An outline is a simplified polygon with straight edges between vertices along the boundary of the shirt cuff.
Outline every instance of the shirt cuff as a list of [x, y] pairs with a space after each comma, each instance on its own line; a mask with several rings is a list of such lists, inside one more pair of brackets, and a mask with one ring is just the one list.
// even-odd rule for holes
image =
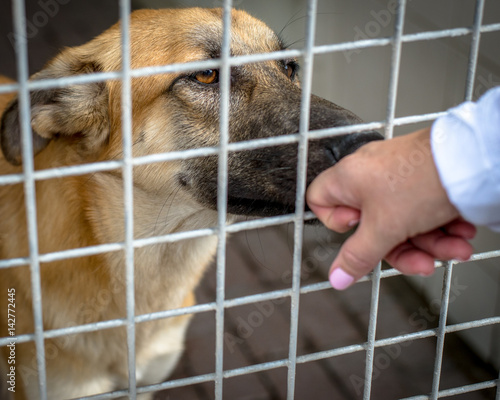
[[452, 109], [445, 115], [434, 122], [431, 132], [431, 146], [434, 159], [441, 181], [451, 202], [466, 220], [478, 225], [485, 225], [496, 231], [500, 231], [500, 88], [492, 90], [482, 97], [478, 103], [466, 102]]

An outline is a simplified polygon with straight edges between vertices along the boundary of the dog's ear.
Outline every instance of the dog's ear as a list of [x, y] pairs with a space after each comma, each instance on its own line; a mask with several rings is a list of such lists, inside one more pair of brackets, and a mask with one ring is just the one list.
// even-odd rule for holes
[[[31, 92], [31, 126], [33, 134], [33, 150], [35, 155], [44, 149], [52, 139], [73, 137], [80, 152], [90, 152], [97, 151], [107, 140], [109, 133], [108, 102], [108, 91], [104, 82], [94, 82], [72, 85], [67, 87], [44, 90], [38, 90]], [[1, 148], [6, 159], [14, 165], [20, 165], [22, 161], [22, 146], [18, 99], [16, 97], [6, 108], [1, 118], [0, 129]], [[97, 72], [101, 70], [96, 63], [83, 61], [67, 50], [53, 60], [47, 67], [32, 77], [33, 80], [60, 78], [67, 76]]]

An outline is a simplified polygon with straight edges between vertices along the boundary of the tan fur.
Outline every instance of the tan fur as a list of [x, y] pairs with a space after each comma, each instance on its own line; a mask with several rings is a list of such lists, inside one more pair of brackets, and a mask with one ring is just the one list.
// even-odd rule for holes
[[[116, 80], [31, 92], [31, 116], [36, 170], [122, 158], [121, 82]], [[216, 85], [201, 85], [187, 72], [136, 78], [132, 80], [132, 136], [134, 157], [198, 147], [215, 146], [219, 143], [219, 93]], [[84, 175], [36, 181], [36, 201], [39, 253], [43, 254], [77, 248], [124, 241], [123, 183], [121, 169]], [[135, 166], [133, 172], [134, 239], [217, 226], [217, 158], [211, 157]], [[50, 330], [126, 317], [125, 263], [123, 250], [108, 253], [40, 264], [44, 330]], [[45, 340], [48, 398], [54, 400], [85, 396], [128, 387], [126, 329], [121, 327]], [[286, 62], [270, 61], [233, 67], [230, 108], [230, 142], [298, 132], [301, 96], [299, 82], [288, 74]], [[137, 68], [217, 58], [222, 36], [222, 11], [196, 9], [135, 11], [130, 18], [131, 66]], [[193, 291], [215, 252], [217, 238], [209, 236], [175, 242], [145, 246], [135, 249], [135, 315], [194, 305]], [[295, 200], [296, 144], [229, 154], [228, 222], [234, 221], [234, 215], [271, 215], [293, 212]], [[138, 324], [136, 328], [137, 381], [139, 385], [158, 383], [168, 376], [182, 352], [185, 330], [191, 317], [182, 316]], [[49, 79], [95, 72], [119, 71], [121, 66], [120, 27], [118, 23], [93, 40], [79, 47], [65, 49], [31, 79]], [[23, 184], [0, 185], [0, 259], [29, 257]], [[34, 332], [30, 272], [28, 265], [0, 270], [0, 336], [7, 336], [7, 288], [16, 288], [16, 335]], [[235, 55], [270, 52], [283, 49], [283, 44], [265, 24], [240, 11], [232, 11], [231, 53]], [[0, 95], [2, 154], [0, 158], [0, 174], [21, 174], [21, 147], [17, 100], [13, 94]], [[34, 343], [28, 342], [16, 346], [17, 399], [38, 399], [38, 379]], [[311, 128], [317, 129], [359, 121], [355, 115], [314, 95], [311, 99]], [[308, 181], [332, 163], [331, 149], [343, 142], [341, 137], [310, 143]], [[4, 362], [8, 357], [7, 348], [2, 347]], [[0, 77], [0, 84], [11, 82]]]
[[[36, 183], [38, 236], [40, 253], [124, 241], [122, 187], [120, 171], [115, 174], [98, 174], [40, 181]], [[115, 252], [102, 255], [72, 259], [41, 265], [44, 328], [48, 330], [93, 322], [126, 317], [123, 252]], [[126, 329], [119, 328], [46, 341], [49, 399], [60, 399], [93, 394], [127, 387]], [[204, 269], [212, 259], [215, 237], [207, 237], [170, 244], [150, 246], [135, 250], [136, 315], [194, 304], [192, 292]], [[168, 208], [164, 201], [174, 195], [169, 179], [177, 167], [174, 163], [162, 163], [134, 169], [135, 238], [139, 238], [216, 225], [216, 212], [202, 208], [181, 193], [175, 193], [175, 202], [186, 204], [184, 211], [165, 220]], [[190, 61], [205, 57], [183, 40], [185, 30], [201, 19], [207, 19], [214, 29], [220, 29], [216, 13], [190, 9], [171, 18], [174, 11], [137, 11], [131, 18], [132, 68]], [[109, 144], [101, 145], [104, 139], [80, 149], [62, 150], [63, 145], [54, 141], [36, 157], [36, 169], [76, 164], [121, 157], [120, 82], [106, 82], [106, 88], [109, 93], [106, 108], [110, 114]], [[164, 368], [156, 379], [152, 380], [142, 371], [155, 357], [169, 355], [176, 360], [182, 350], [183, 334], [190, 317], [180, 317], [136, 325], [138, 381], [141, 385], [159, 382], [170, 373]], [[119, 26], [116, 25], [91, 42], [78, 48], [66, 49], [35, 78], [56, 77], [71, 74], [71, 63], [76, 62], [76, 73], [81, 73], [78, 65], [97, 61], [102, 71], [118, 70], [120, 66]], [[2, 259], [28, 256], [23, 185], [0, 186], [0, 255]], [[134, 137], [147, 125], [160, 125], [154, 115], [166, 100], [159, 97], [173, 79], [174, 74], [133, 79], [133, 106]], [[0, 271], [2, 321], [7, 321], [5, 301], [8, 287], [16, 287], [16, 334], [33, 333], [32, 302], [28, 266]], [[33, 343], [18, 345], [16, 350], [17, 376], [16, 399], [22, 399], [22, 377], [27, 388], [27, 399], [38, 399], [36, 364]], [[32, 124], [41, 136], [52, 137], [51, 127], [58, 125], [49, 114], [50, 110], [32, 109]], [[143, 145], [134, 147], [134, 156], [169, 150], [168, 128], [164, 139], [148, 138]], [[0, 170], [4, 175], [23, 171], [9, 164], [1, 157]], [[72, 91], [92, 90], [94, 84], [73, 86]], [[88, 98], [82, 102], [75, 99], [74, 107], [88, 107]], [[2, 111], [12, 96], [0, 96]], [[74, 381], [66, 382], [64, 371], [70, 371]], [[8, 336], [3, 322], [1, 336]], [[100, 118], [98, 105], [96, 114], [90, 121]], [[83, 124], [77, 130], [92, 130]], [[151, 42], [152, 36], [165, 39]], [[241, 18], [251, 18], [239, 12]], [[66, 134], [72, 134], [70, 125]], [[166, 39], [178, 37], [178, 41]]]

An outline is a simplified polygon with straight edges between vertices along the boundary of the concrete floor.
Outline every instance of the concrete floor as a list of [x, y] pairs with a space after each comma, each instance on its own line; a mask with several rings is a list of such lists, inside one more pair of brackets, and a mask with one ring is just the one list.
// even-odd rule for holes
[[[370, 304], [371, 282], [356, 284], [345, 292], [327, 290], [301, 295], [300, 303], [298, 355], [307, 354], [366, 342]], [[230, 238], [227, 255], [226, 297], [231, 298], [290, 287], [286, 279], [291, 267], [290, 233], [292, 228], [280, 227], [256, 231], [243, 232]], [[288, 358], [290, 305], [287, 299], [281, 304], [271, 305], [264, 303], [226, 309], [225, 322], [224, 370]], [[375, 364], [371, 399], [389, 400], [430, 393], [432, 383], [436, 338], [412, 341], [404, 345], [377, 349], [375, 353]], [[299, 365], [297, 369], [295, 394], [297, 399], [362, 399], [365, 358], [365, 351], [350, 354]], [[403, 276], [382, 279], [377, 327], [377, 339], [437, 327], [437, 317], [429, 313], [426, 318], [416, 317], [416, 310], [428, 310], [428, 303], [417, 294]], [[214, 314], [210, 312], [195, 316], [189, 330], [186, 343], [186, 353], [171, 379], [177, 379], [215, 372], [215, 331]], [[494, 368], [485, 364], [455, 335], [446, 335], [441, 381], [441, 389], [455, 387], [496, 378]], [[224, 380], [224, 399], [264, 400], [265, 399], [286, 399], [287, 375], [286, 367]], [[154, 399], [214, 399], [214, 383], [205, 383], [161, 392]], [[213, 267], [207, 274], [196, 294], [200, 303], [215, 301], [215, 276]], [[325, 281], [324, 266], [319, 264], [313, 267], [304, 266], [302, 285]], [[460, 399], [494, 399], [495, 389], [453, 397]]]

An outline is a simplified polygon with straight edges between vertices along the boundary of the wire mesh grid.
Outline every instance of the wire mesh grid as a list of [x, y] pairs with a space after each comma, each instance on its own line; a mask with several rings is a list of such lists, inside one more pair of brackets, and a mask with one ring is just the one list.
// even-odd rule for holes
[[[23, 184], [29, 236], [29, 257], [0, 260], [0, 269], [29, 265], [31, 273], [31, 288], [33, 295], [34, 333], [15, 336], [16, 343], [35, 341], [40, 399], [47, 400], [44, 340], [74, 334], [126, 326], [127, 334], [129, 389], [91, 396], [85, 399], [109, 399], [127, 396], [132, 399], [143, 393], [205, 382], [215, 382], [215, 399], [223, 399], [223, 379], [283, 367], [288, 369], [287, 399], [294, 399], [296, 365], [356, 352], [366, 351], [366, 361], [363, 398], [370, 399], [375, 348], [431, 337], [437, 337], [432, 392], [411, 399], [435, 399], [496, 387], [496, 399], [500, 400], [500, 379], [439, 391], [444, 341], [447, 334], [500, 323], [500, 317], [491, 317], [452, 325], [446, 324], [453, 268], [458, 262], [436, 263], [436, 267], [445, 269], [438, 328], [376, 340], [380, 280], [400, 274], [395, 270], [381, 270], [380, 264], [371, 275], [360, 280], [373, 282], [367, 342], [298, 356], [296, 352], [300, 295], [330, 289], [329, 282], [301, 286], [300, 277], [304, 220], [315, 218], [310, 212], [304, 212], [305, 177], [308, 140], [372, 129], [384, 129], [386, 138], [392, 137], [394, 127], [433, 120], [444, 113], [435, 113], [396, 118], [395, 112], [402, 44], [413, 42], [468, 35], [472, 36], [464, 101], [472, 99], [481, 33], [500, 31], [500, 23], [482, 25], [485, 0], [477, 0], [473, 26], [435, 31], [403, 34], [406, 0], [399, 0], [393, 35], [387, 38], [367, 39], [344, 43], [314, 46], [316, 24], [317, 0], [307, 1], [307, 22], [305, 46], [300, 50], [287, 50], [271, 53], [243, 56], [230, 56], [229, 39], [231, 0], [223, 1], [224, 19], [223, 49], [220, 59], [137, 69], [130, 69], [130, 45], [128, 16], [130, 12], [130, 0], [119, 0], [122, 38], [122, 70], [111, 73], [97, 73], [64, 78], [30, 81], [28, 75], [25, 8], [23, 0], [13, 0], [13, 19], [16, 39], [17, 69], [17, 83], [0, 86], [0, 93], [17, 91], [19, 100], [23, 150], [23, 174], [0, 175], [0, 185]], [[103, 82], [110, 79], [122, 81], [123, 160], [41, 170], [34, 170], [30, 121], [30, 91], [62, 87], [89, 82]], [[219, 67], [222, 98], [220, 109], [220, 146], [208, 147], [132, 158], [131, 78], [142, 76]], [[38, 247], [35, 190], [35, 181], [113, 170], [121, 169], [124, 183], [125, 225], [125, 240], [120, 243], [108, 243], [76, 249], [40, 254]], [[218, 226], [211, 228], [170, 234], [135, 240], [133, 233], [133, 166], [198, 157], [218, 154]], [[392, 56], [386, 118], [380, 121], [313, 131], [308, 131], [313, 59], [314, 55], [385, 46], [391, 46]], [[127, 314], [125, 318], [50, 330], [43, 330], [40, 263], [119, 251], [125, 252]], [[302, 101], [300, 130], [297, 134], [235, 143], [228, 142], [230, 67], [252, 62], [283, 59], [287, 57], [303, 57]], [[173, 242], [216, 234], [218, 239], [216, 276], [217, 282], [216, 301], [209, 303], [137, 316], [134, 312], [134, 250], [157, 243]], [[135, 361], [135, 327], [138, 323], [215, 310], [216, 324], [216, 372], [183, 379], [172, 380], [145, 387], [137, 387]], [[226, 225], [227, 205], [227, 153], [296, 142], [299, 149], [297, 170], [298, 179], [295, 214], [248, 221]], [[230, 233], [289, 223], [294, 224], [293, 278], [291, 288], [230, 299], [225, 299], [226, 236]], [[230, 370], [224, 369], [223, 356], [224, 352], [223, 339], [225, 309], [280, 298], [291, 298], [289, 357], [284, 359]], [[472, 255], [471, 261], [500, 258], [500, 249]], [[0, 346], [7, 346], [14, 338], [2, 337]]]

